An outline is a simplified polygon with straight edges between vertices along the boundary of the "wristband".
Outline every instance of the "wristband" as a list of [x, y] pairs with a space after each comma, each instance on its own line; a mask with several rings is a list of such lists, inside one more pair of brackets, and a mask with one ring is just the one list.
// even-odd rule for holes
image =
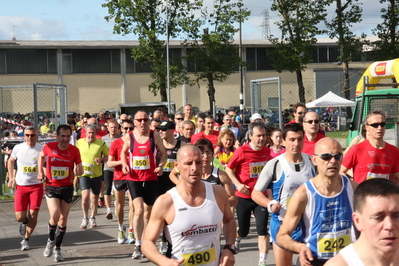
[[271, 201], [270, 201], [267, 207], [267, 208], [269, 212], [269, 213], [273, 213], [271, 209], [271, 205], [276, 204], [279, 202], [277, 200], [273, 200]]

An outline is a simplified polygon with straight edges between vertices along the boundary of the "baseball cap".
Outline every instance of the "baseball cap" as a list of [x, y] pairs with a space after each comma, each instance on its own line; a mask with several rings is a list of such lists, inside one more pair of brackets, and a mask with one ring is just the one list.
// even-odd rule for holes
[[164, 121], [160, 124], [161, 125], [155, 128], [161, 130], [162, 130], [175, 129], [175, 124], [173, 122], [169, 121]]
[[255, 113], [251, 116], [250, 121], [255, 121], [257, 119], [263, 119], [261, 115], [259, 113]]

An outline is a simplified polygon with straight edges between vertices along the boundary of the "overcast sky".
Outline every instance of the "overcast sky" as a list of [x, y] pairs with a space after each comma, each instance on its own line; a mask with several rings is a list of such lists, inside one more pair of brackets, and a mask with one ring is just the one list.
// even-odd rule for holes
[[[108, 22], [103, 18], [108, 14], [106, 9], [101, 6], [106, 0], [14, 0], [0, 0], [0, 40], [11, 40], [14, 36], [19, 40], [136, 40], [136, 36], [124, 36], [112, 34], [113, 22]], [[261, 25], [264, 20], [262, 11], [270, 8], [271, 0], [244, 0], [245, 6], [252, 11], [250, 18], [243, 24], [243, 39], [262, 39], [262, 29]], [[382, 21], [380, 10], [383, 6], [376, 0], [359, 0], [363, 5], [363, 22], [355, 27], [354, 30], [357, 34], [364, 32], [369, 36], [373, 35], [370, 30]], [[280, 32], [274, 24], [279, 18], [277, 14], [269, 11], [270, 17], [269, 21], [272, 35], [280, 36]]]

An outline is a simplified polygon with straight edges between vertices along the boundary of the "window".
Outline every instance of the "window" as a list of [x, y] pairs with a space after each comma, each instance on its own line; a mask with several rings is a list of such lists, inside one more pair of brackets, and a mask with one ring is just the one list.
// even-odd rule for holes
[[[120, 62], [119, 50], [115, 51], [116, 50], [102, 49], [83, 49], [81, 50], [72, 50], [72, 59], [73, 73], [120, 73], [120, 66], [116, 66], [113, 62]], [[112, 70], [114, 65], [115, 71]]]
[[2, 50], [0, 53], [0, 73], [3, 74], [56, 74], [57, 72], [56, 61], [57, 63], [56, 54], [56, 50], [36, 49], [12, 49], [8, 50]]

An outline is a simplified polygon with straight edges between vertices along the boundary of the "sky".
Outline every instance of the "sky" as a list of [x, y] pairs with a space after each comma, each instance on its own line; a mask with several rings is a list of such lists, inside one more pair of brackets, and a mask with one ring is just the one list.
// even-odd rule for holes
[[[0, 41], [11, 40], [14, 36], [18, 40], [137, 40], [137, 36], [131, 35], [124, 36], [113, 34], [113, 29], [114, 23], [105, 21], [104, 17], [108, 15], [108, 9], [101, 6], [106, 0], [13, 0], [0, 0]], [[248, 21], [243, 24], [243, 39], [262, 39], [262, 29], [261, 25], [264, 20], [262, 11], [268, 9], [270, 18], [269, 22], [271, 31], [276, 36], [280, 36], [280, 31], [274, 23], [280, 19], [277, 14], [270, 11], [271, 0], [244, 0], [245, 7], [252, 11]], [[363, 5], [363, 20], [360, 24], [353, 27], [353, 31], [357, 34], [365, 33], [369, 36], [372, 36], [371, 29], [376, 27], [377, 24], [382, 22], [380, 10], [384, 6], [376, 0], [359, 0]], [[330, 14], [334, 14], [334, 8], [331, 8]], [[212, 0], [204, 0], [209, 3]]]

